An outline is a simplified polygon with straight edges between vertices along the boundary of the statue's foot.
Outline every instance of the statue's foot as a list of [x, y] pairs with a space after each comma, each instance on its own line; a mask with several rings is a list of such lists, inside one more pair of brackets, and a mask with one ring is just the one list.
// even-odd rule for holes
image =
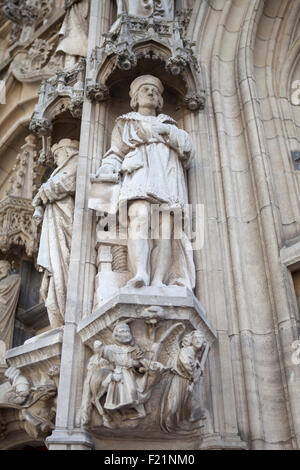
[[127, 420], [133, 421], [139, 419], [145, 418], [149, 413], [146, 413], [145, 409], [138, 409], [136, 408], [131, 411], [132, 412], [128, 411], [128, 412], [123, 414], [122, 419], [124, 421], [129, 421]]
[[140, 288], [148, 285], [147, 281], [141, 276], [135, 276], [135, 277], [131, 279], [127, 282], [126, 287], [136, 288]]
[[161, 281], [157, 280], [154, 280], [151, 282], [151, 286], [158, 287], [167, 287], [166, 284], [165, 284]]

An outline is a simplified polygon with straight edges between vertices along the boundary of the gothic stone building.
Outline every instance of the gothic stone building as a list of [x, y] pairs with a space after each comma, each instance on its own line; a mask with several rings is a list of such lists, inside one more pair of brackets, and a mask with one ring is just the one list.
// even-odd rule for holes
[[[0, 0], [0, 449], [185, 449], [300, 449], [300, 368], [299, 347], [300, 269], [300, 0]], [[173, 222], [168, 237], [153, 237], [152, 232], [163, 227], [164, 220]], [[175, 237], [175, 229], [181, 228], [181, 237]]]

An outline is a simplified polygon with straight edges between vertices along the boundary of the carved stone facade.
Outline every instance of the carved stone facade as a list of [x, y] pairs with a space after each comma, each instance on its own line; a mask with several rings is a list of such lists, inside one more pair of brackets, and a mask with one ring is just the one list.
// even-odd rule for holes
[[4, 4], [2, 7], [2, 11], [7, 18], [13, 23], [12, 35], [10, 39], [10, 45], [15, 42], [24, 43], [29, 40], [31, 35], [39, 24], [41, 22], [45, 23], [49, 17], [53, 10], [55, 1], [51, 0], [5, 0]]
[[300, 449], [300, 420], [299, 397], [300, 256], [299, 143], [300, 110], [299, 105], [300, 62], [299, 31], [300, 6], [298, 0], [243, 0], [5, 0], [0, 0], [0, 439], [0, 449], [47, 448], [51, 450], [103, 450]]
[[12, 169], [12, 173], [9, 179], [9, 186], [6, 192], [6, 197], [0, 201], [0, 250], [7, 254], [12, 245], [24, 247], [28, 256], [32, 256], [37, 250], [38, 245], [37, 234], [37, 228], [32, 220], [33, 211], [32, 204], [32, 198], [39, 184], [41, 176], [37, 161], [38, 156], [35, 136], [29, 135], [16, 158], [16, 163]]

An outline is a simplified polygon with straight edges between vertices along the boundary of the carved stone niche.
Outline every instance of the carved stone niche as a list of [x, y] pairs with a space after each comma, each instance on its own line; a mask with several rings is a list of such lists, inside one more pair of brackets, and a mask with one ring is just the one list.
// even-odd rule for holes
[[81, 59], [72, 70], [63, 72], [59, 71], [52, 77], [43, 81], [40, 87], [38, 104], [35, 106], [35, 110], [31, 120], [29, 128], [36, 135], [42, 138], [42, 151], [39, 158], [39, 163], [46, 166], [53, 166], [53, 159], [51, 154], [52, 136], [54, 121], [64, 114], [68, 111], [73, 118], [77, 119], [81, 118], [84, 93], [85, 59]]
[[[62, 330], [54, 330], [38, 337], [26, 341], [24, 345], [7, 351], [6, 358], [8, 366], [4, 374], [6, 379], [2, 380], [0, 386], [0, 403], [2, 426], [2, 439], [10, 433], [9, 421], [12, 409], [17, 413], [15, 418], [21, 430], [25, 431], [29, 437], [35, 440], [44, 440], [51, 432], [54, 426], [56, 407], [56, 397], [58, 385], [62, 340]], [[11, 432], [16, 432], [14, 427]], [[1, 435], [0, 437], [0, 449], [1, 447]]]
[[150, 287], [136, 289], [122, 288], [116, 296], [105, 302], [90, 316], [81, 321], [78, 327], [78, 332], [83, 342], [94, 352], [87, 362], [81, 408], [77, 418], [79, 426], [89, 429], [96, 442], [101, 436], [102, 449], [113, 438], [115, 443], [124, 440], [151, 442], [151, 440], [163, 441], [164, 448], [198, 448], [205, 430], [207, 413], [205, 409], [204, 384], [207, 373], [207, 358], [211, 347], [216, 337], [215, 331], [206, 318], [203, 308], [191, 291], [186, 288], [174, 286], [163, 288]]
[[109, 98], [110, 90], [116, 83], [128, 78], [132, 79], [142, 73], [154, 73], [152, 69], [159, 68], [155, 74], [168, 83], [173, 84], [181, 99], [183, 106], [194, 112], [204, 109], [205, 103], [205, 93], [202, 88], [199, 64], [193, 52], [194, 43], [186, 38], [186, 31], [189, 20], [190, 11], [184, 10], [175, 13], [173, 21], [161, 19], [153, 15], [146, 17], [129, 15], [125, 12], [118, 17], [118, 27], [113, 25], [108, 33], [104, 34], [104, 41], [102, 46], [95, 49], [90, 58], [87, 69], [87, 81], [86, 94], [89, 99], [101, 102]]
[[33, 212], [31, 202], [26, 199], [9, 196], [0, 202], [0, 249], [2, 252], [6, 252], [10, 249], [12, 245], [21, 247], [25, 247], [26, 252], [28, 256], [32, 256], [37, 250], [37, 239], [35, 231], [36, 229], [32, 222], [32, 216]]
[[20, 152], [17, 156], [15, 165], [9, 180], [9, 186], [6, 192], [6, 196], [0, 203], [0, 251], [6, 252], [13, 246], [24, 247], [28, 256], [32, 256], [37, 251], [37, 229], [32, 220], [33, 209], [31, 204], [34, 191], [36, 190], [40, 177], [37, 159], [38, 155], [35, 136], [29, 135], [25, 140], [25, 144], [21, 147]]

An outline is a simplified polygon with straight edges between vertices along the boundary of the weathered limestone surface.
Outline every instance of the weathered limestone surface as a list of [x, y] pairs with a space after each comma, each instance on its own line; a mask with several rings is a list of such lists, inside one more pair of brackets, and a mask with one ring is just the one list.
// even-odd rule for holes
[[[17, 262], [17, 255], [44, 267], [42, 290], [50, 319], [50, 329], [4, 354], [4, 344], [0, 344], [0, 449], [33, 441], [45, 443], [51, 449], [300, 449], [300, 380], [299, 357], [300, 256], [299, 143], [300, 108], [296, 98], [300, 77], [299, 0], [164, 0], [160, 1], [99, 0], [42, 1], [39, 10], [31, 0], [16, 2], [5, 0], [0, 22], [0, 78], [6, 84], [6, 104], [0, 104], [0, 248], [6, 259]], [[153, 203], [170, 210], [187, 203], [204, 207], [204, 245], [189, 251], [191, 241], [152, 240], [149, 234], [150, 208]], [[6, 341], [2, 323], [13, 318], [6, 299], [0, 323], [0, 340]], [[33, 199], [36, 220], [44, 214], [41, 236], [31, 219]], [[199, 232], [201, 212], [192, 212], [191, 219]], [[75, 140], [76, 150], [66, 162], [65, 157]], [[128, 203], [125, 225], [120, 202]], [[162, 213], [156, 226], [162, 225]]]

